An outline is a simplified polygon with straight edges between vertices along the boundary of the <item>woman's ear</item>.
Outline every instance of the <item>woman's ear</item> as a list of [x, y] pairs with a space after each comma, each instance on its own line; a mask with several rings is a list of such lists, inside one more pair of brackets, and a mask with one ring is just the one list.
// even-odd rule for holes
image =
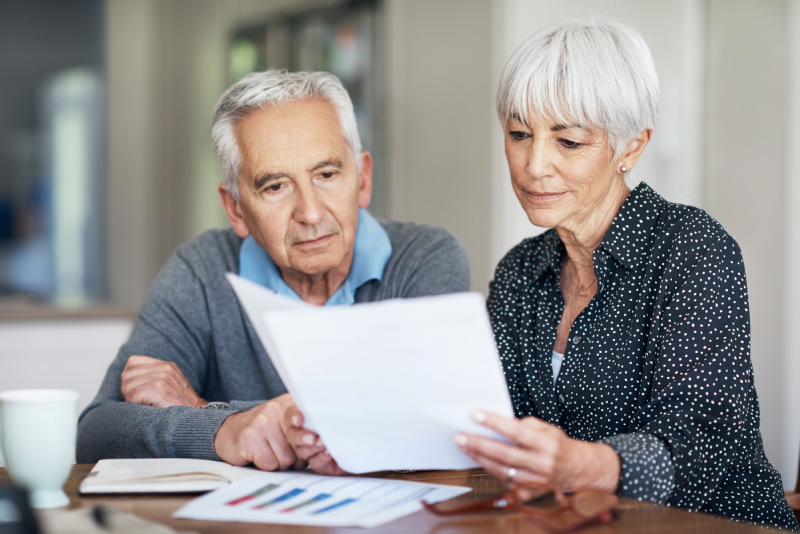
[[645, 148], [649, 142], [652, 136], [652, 129], [645, 129], [629, 143], [623, 157], [619, 162], [619, 167], [627, 167], [625, 172], [629, 172], [633, 168], [639, 160]]
[[239, 237], [244, 239], [250, 236], [250, 231], [246, 224], [242, 213], [240, 204], [228, 190], [224, 184], [219, 184], [218, 191], [221, 202], [230, 223]]

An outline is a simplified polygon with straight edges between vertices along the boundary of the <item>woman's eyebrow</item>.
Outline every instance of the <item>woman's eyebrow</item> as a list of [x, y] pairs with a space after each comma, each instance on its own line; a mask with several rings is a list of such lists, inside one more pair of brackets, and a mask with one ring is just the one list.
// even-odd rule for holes
[[555, 132], [564, 130], [569, 129], [578, 128], [583, 130], [588, 131], [588, 129], [578, 124], [565, 125], [563, 124], [559, 124], [552, 127], [551, 128], [551, 132]]

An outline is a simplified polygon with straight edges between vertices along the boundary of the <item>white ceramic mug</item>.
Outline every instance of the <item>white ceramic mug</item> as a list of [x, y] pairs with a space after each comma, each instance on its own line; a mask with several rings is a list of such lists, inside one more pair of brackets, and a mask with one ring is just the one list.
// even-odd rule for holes
[[74, 391], [41, 389], [8, 391], [0, 393], [0, 412], [2, 423], [1, 443], [6, 466], [14, 483], [29, 490], [31, 505], [35, 508], [53, 508], [69, 505], [69, 499], [62, 489], [68, 477], [75, 453], [77, 408], [78, 393]]

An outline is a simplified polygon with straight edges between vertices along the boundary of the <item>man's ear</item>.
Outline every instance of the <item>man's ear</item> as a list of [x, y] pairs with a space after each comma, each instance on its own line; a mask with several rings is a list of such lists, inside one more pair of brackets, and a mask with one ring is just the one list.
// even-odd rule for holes
[[370, 153], [366, 151], [362, 151], [360, 155], [361, 161], [360, 181], [359, 186], [358, 202], [359, 208], [367, 208], [371, 200], [372, 186], [372, 181], [373, 161]]
[[250, 232], [245, 222], [239, 202], [237, 202], [224, 184], [220, 184], [218, 190], [221, 202], [230, 223], [239, 237], [244, 239], [250, 236]]
[[635, 138], [630, 142], [626, 149], [626, 153], [620, 161], [618, 165], [627, 167], [628, 171], [632, 170], [642, 155], [644, 149], [651, 139], [652, 133], [652, 129], [645, 129]]

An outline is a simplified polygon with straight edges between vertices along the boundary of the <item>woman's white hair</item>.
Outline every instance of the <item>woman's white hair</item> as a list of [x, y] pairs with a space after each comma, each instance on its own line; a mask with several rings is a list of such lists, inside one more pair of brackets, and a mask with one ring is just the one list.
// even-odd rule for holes
[[238, 179], [241, 156], [234, 130], [236, 122], [252, 111], [262, 108], [267, 105], [277, 106], [289, 102], [310, 98], [322, 98], [331, 103], [338, 114], [343, 134], [355, 157], [359, 172], [361, 161], [360, 155], [362, 148], [352, 102], [347, 91], [335, 75], [324, 72], [299, 72], [291, 73], [284, 69], [251, 73], [232, 85], [222, 96], [215, 107], [212, 126], [212, 134], [214, 145], [220, 160], [225, 186], [234, 198], [239, 202]]
[[615, 158], [622, 155], [629, 142], [644, 130], [653, 128], [658, 114], [659, 84], [653, 60], [648, 47], [639, 33], [623, 24], [596, 17], [585, 19], [564, 19], [542, 28], [524, 42], [514, 53], [504, 69], [499, 85], [496, 103], [497, 112], [504, 128], [510, 117], [515, 116], [525, 122], [529, 120], [553, 121], [562, 125], [576, 125], [602, 131], [606, 135]]

